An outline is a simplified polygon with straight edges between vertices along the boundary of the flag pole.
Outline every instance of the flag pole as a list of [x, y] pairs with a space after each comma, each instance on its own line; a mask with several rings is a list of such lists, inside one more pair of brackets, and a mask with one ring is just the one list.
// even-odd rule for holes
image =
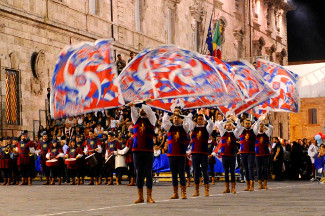
[[[206, 47], [206, 43], [204, 39], [202, 39], [200, 50], [201, 55], [202, 53], [202, 48], [205, 48], [206, 50], [207, 45]], [[211, 18], [210, 20], [211, 22], [214, 14], [214, 6], [212, 9]], [[204, 36], [205, 36], [207, 32], [206, 33], [206, 28], [204, 27], [205, 32], [204, 30]], [[206, 15], [204, 22], [204, 24], [206, 24], [206, 20], [207, 16]], [[209, 25], [208, 28], [209, 30]]]

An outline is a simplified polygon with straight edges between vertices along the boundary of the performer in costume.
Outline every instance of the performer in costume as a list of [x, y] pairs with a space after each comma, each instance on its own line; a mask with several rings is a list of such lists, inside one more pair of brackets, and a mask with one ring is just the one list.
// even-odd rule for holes
[[5, 185], [9, 186], [10, 185], [11, 177], [11, 171], [12, 165], [11, 163], [10, 154], [12, 151], [10, 144], [10, 142], [8, 138], [3, 138], [2, 142], [2, 146], [0, 148], [0, 169], [2, 173], [2, 177], [4, 178], [4, 183], [1, 185]]
[[36, 149], [36, 154], [41, 156], [40, 161], [41, 166], [46, 178], [46, 182], [42, 185], [49, 185], [50, 170], [48, 166], [46, 166], [46, 154], [47, 154], [50, 147], [51, 147], [51, 143], [48, 141], [48, 137], [46, 132], [43, 132], [42, 135], [42, 139], [39, 144], [37, 148]]
[[[236, 125], [235, 127], [230, 119], [225, 123], [223, 122], [219, 122], [218, 126], [217, 126], [221, 136], [221, 142], [220, 146], [222, 159], [222, 162], [225, 174], [225, 182], [226, 190], [222, 193], [230, 193], [229, 186], [229, 170], [231, 174], [231, 183], [232, 187], [231, 191], [232, 193], [236, 193], [235, 186], [236, 185], [235, 178], [236, 153], [237, 149], [237, 144], [236, 142], [240, 135], [240, 121], [238, 118], [236, 121]], [[217, 152], [213, 152], [212, 154], [213, 156], [217, 156]]]
[[179, 174], [181, 189], [181, 195], [182, 199], [187, 199], [186, 192], [185, 168], [186, 158], [186, 153], [188, 141], [188, 135], [189, 131], [193, 128], [193, 123], [191, 117], [193, 116], [187, 117], [182, 120], [178, 112], [174, 112], [173, 123], [171, 123], [169, 115], [165, 113], [162, 120], [162, 126], [168, 133], [168, 147], [167, 156], [169, 160], [169, 164], [172, 175], [172, 179], [173, 189], [174, 193], [170, 199], [179, 199], [178, 190], [178, 176]]
[[31, 163], [29, 154], [31, 153], [31, 154], [35, 153], [34, 144], [33, 142], [28, 139], [27, 134], [28, 133], [22, 133], [21, 136], [21, 140], [17, 146], [15, 151], [19, 153], [18, 154], [17, 165], [19, 166], [19, 170], [21, 174], [22, 178], [22, 182], [18, 185], [26, 185], [28, 179], [28, 185], [30, 186], [32, 183], [31, 174], [32, 176], [31, 169]]
[[211, 176], [211, 180], [213, 185], [215, 185], [215, 173], [214, 168], [216, 161], [215, 157], [211, 156], [212, 152], [213, 152], [217, 145], [217, 143], [215, 141], [215, 137], [214, 137], [211, 135], [208, 142], [208, 145], [209, 155], [210, 153], [209, 158], [209, 165]]
[[17, 162], [18, 156], [18, 152], [15, 151], [16, 147], [17, 147], [19, 142], [17, 137], [14, 137], [13, 140], [11, 147], [12, 151], [11, 155], [12, 161], [12, 173], [13, 185], [18, 185], [19, 183], [19, 172]]
[[117, 154], [122, 155], [126, 155], [126, 163], [128, 166], [129, 170], [128, 175], [129, 175], [130, 183], [129, 182], [128, 186], [133, 186], [137, 185], [135, 183], [134, 175], [135, 177], [134, 168], [132, 151], [133, 139], [133, 129], [130, 129], [128, 134], [129, 138], [126, 143], [126, 147], [121, 150], [117, 150]]
[[[108, 135], [108, 142], [107, 142], [105, 158], [107, 160], [111, 154], [113, 154], [119, 149], [121, 149], [121, 146], [118, 140], [116, 138], [115, 140], [115, 135], [113, 132], [109, 132]], [[115, 168], [115, 158], [111, 158], [109, 162], [107, 162], [107, 167], [108, 171], [109, 183], [106, 185], [113, 185], [113, 175]], [[119, 173], [116, 172], [116, 185], [118, 185], [120, 184], [119, 177]], [[112, 160], [114, 161], [111, 161]]]
[[[199, 196], [200, 171], [201, 170], [203, 174], [205, 189], [205, 196], [209, 196], [209, 186], [208, 163], [208, 157], [209, 153], [208, 148], [208, 141], [209, 137], [213, 130], [213, 121], [207, 116], [200, 114], [197, 118], [196, 126], [192, 132], [191, 137], [191, 143], [192, 147], [191, 151], [192, 159], [192, 164], [194, 172], [194, 176], [195, 190], [193, 196]], [[207, 125], [205, 120], [205, 119], [207, 120]], [[203, 112], [204, 114], [204, 109]]]
[[[58, 144], [56, 140], [53, 140], [51, 145], [49, 149], [48, 148], [48, 152], [46, 155], [47, 160], [56, 159], [59, 161], [59, 159], [64, 157], [64, 154], [62, 149]], [[55, 178], [59, 179], [58, 180], [58, 184], [61, 185], [61, 173], [59, 169], [59, 163], [55, 166], [53, 166], [49, 167], [50, 171], [50, 175], [51, 179], [50, 185], [55, 185]]]
[[68, 173], [68, 177], [71, 178], [71, 185], [75, 185], [75, 179], [77, 176], [77, 185], [80, 185], [80, 173], [79, 158], [83, 157], [83, 152], [81, 148], [76, 146], [76, 140], [71, 140], [70, 145], [70, 146], [67, 150], [67, 152], [65, 156], [66, 159], [71, 158], [75, 158], [77, 159], [76, 164], [70, 164], [72, 165], [67, 164]]
[[[150, 107], [144, 104], [141, 104], [141, 110], [134, 106], [134, 103], [127, 104], [131, 107], [131, 115], [132, 121], [134, 125], [134, 138], [132, 150], [133, 152], [133, 158], [135, 166], [136, 172], [136, 179], [138, 190], [138, 198], [135, 203], [144, 203], [143, 193], [144, 177], [146, 177], [147, 195], [147, 203], [155, 203], [152, 197], [152, 185], [153, 181], [152, 177], [153, 159], [153, 138], [155, 133], [154, 130], [157, 119], [155, 114]], [[150, 102], [152, 99], [146, 99], [145, 102]], [[136, 106], [140, 106], [139, 104]]]
[[[84, 178], [87, 172], [87, 166], [86, 164], [84, 152], [83, 152], [81, 157], [78, 159], [78, 165], [80, 169], [80, 174], [79, 172], [80, 178], [80, 184], [84, 184]], [[84, 142], [82, 141], [81, 136], [82, 135], [78, 134], [76, 136], [76, 145], [77, 147], [82, 149], [83, 147]]]
[[[105, 160], [106, 150], [103, 150], [101, 156], [102, 156], [102, 160], [103, 162], [101, 168], [101, 178], [104, 178], [105, 180], [104, 185], [107, 185], [108, 183], [108, 178], [107, 173]], [[106, 131], [104, 131], [102, 135], [101, 141], [103, 149], [105, 149], [107, 145], [108, 141], [107, 142], [108, 136], [108, 132]]]
[[[256, 160], [257, 172], [259, 187], [258, 189], [263, 189], [262, 182], [262, 176], [264, 179], [264, 189], [266, 190], [268, 189], [267, 185], [268, 175], [268, 170], [270, 151], [269, 152], [270, 142], [270, 138], [273, 130], [273, 126], [268, 124], [260, 123], [260, 129], [258, 134], [256, 138], [255, 150], [256, 154]], [[263, 172], [262, 170], [263, 167]]]
[[244, 122], [244, 127], [240, 124], [238, 124], [241, 129], [240, 130], [242, 131], [240, 137], [240, 148], [241, 160], [244, 166], [246, 180], [247, 186], [244, 190], [245, 191], [254, 191], [254, 173], [253, 171], [255, 159], [255, 149], [256, 135], [258, 134], [260, 122], [258, 119], [252, 127], [252, 121], [249, 119], [245, 119]]
[[97, 165], [94, 167], [92, 167], [88, 166], [88, 174], [90, 178], [89, 186], [94, 184], [94, 177], [97, 185], [101, 184], [102, 182], [101, 178], [99, 178], [102, 164], [102, 156], [101, 158], [102, 148], [100, 139], [95, 137], [93, 129], [90, 129], [89, 132], [89, 138], [85, 141], [84, 146], [84, 152], [86, 156], [88, 156], [94, 153], [97, 161]]
[[[119, 167], [116, 167], [117, 183], [118, 183], [117, 185], [121, 184], [121, 182], [123, 174], [128, 174], [127, 169], [127, 167], [122, 167], [123, 166]], [[125, 146], [126, 148], [128, 138], [126, 134], [121, 134], [120, 137], [120, 144], [119, 149], [118, 147], [116, 151], [114, 151], [114, 155], [117, 155], [118, 153], [118, 150], [125, 149]], [[125, 155], [123, 154], [118, 154], [120, 155]], [[126, 157], [125, 156], [125, 159], [123, 158], [125, 161]], [[115, 159], [116, 161], [116, 158]]]

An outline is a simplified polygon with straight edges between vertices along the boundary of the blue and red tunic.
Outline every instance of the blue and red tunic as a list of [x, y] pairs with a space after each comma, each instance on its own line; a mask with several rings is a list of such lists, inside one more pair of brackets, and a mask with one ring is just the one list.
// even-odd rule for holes
[[97, 146], [101, 146], [101, 142], [100, 139], [96, 138], [89, 138], [85, 141], [84, 146], [84, 147], [87, 146], [88, 150], [88, 155], [92, 155], [90, 154], [94, 153], [96, 152], [90, 152], [90, 151], [95, 149], [99, 147]]
[[173, 125], [172, 125], [168, 133], [168, 148], [167, 155], [168, 157], [173, 156], [186, 156], [186, 152], [188, 143], [188, 139], [187, 138], [188, 136], [182, 125], [177, 126]]
[[195, 127], [191, 135], [191, 144], [192, 148], [191, 150], [191, 154], [204, 154], [209, 155], [208, 145], [209, 135], [208, 131], [207, 131], [206, 127]]
[[150, 122], [148, 118], [139, 118], [134, 126], [134, 136], [132, 152], [139, 151], [146, 151], [153, 152], [153, 138], [155, 133], [154, 131], [154, 127]]
[[8, 154], [5, 154], [5, 153], [7, 146], [4, 146], [0, 147], [0, 169], [6, 169], [11, 168], [11, 161], [9, 152]]
[[[70, 147], [72, 148], [68, 148], [67, 151], [68, 158], [76, 158], [78, 154], [82, 154], [83, 152], [81, 148], [77, 147]], [[76, 165], [67, 165], [67, 168], [70, 169], [77, 169], [78, 167], [78, 163], [74, 164]]]
[[268, 136], [264, 133], [260, 134], [258, 134], [256, 138], [255, 147], [256, 156], [263, 156], [270, 155], [269, 146], [270, 144], [270, 140]]
[[41, 155], [40, 162], [42, 166], [44, 166], [47, 159], [46, 158], [46, 153], [47, 153], [49, 148], [50, 148], [52, 144], [48, 141], [41, 141], [36, 149], [37, 150], [41, 150], [40, 155]]
[[228, 131], [222, 136], [221, 141], [221, 145], [220, 149], [221, 151], [221, 155], [230, 156], [236, 156], [237, 143], [236, 145], [236, 143], [237, 139], [232, 131]]
[[255, 148], [256, 136], [253, 130], [251, 129], [244, 129], [244, 130], [240, 136], [240, 153], [255, 153]]
[[106, 148], [108, 151], [108, 153], [110, 153], [121, 149], [121, 144], [116, 140], [111, 140], [113, 141], [108, 141], [107, 144]]
[[28, 140], [22, 140], [17, 144], [18, 150], [18, 154], [17, 165], [20, 166], [25, 165], [30, 165], [31, 161], [30, 157], [29, 156], [29, 149], [30, 147], [34, 147], [34, 143], [32, 141]]
[[50, 152], [50, 157], [51, 159], [56, 158], [60, 153], [64, 153], [63, 152], [62, 148], [57, 146], [55, 147], [51, 146], [48, 151], [49, 154]]
[[133, 139], [132, 137], [128, 139], [126, 145], [126, 147], [130, 148], [129, 149], [127, 153], [126, 152], [126, 157], [125, 161], [128, 165], [128, 163], [133, 163], [132, 150], [133, 143]]

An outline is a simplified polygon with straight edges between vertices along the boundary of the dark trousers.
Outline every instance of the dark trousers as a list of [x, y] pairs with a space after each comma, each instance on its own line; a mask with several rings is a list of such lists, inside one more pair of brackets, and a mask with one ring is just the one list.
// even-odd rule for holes
[[61, 173], [59, 168], [61, 167], [59, 166], [53, 166], [51, 167], [50, 168], [50, 177], [53, 178], [61, 177]]
[[5, 169], [1, 169], [3, 179], [4, 178], [11, 178], [11, 169], [9, 168], [3, 168]]
[[133, 161], [132, 163], [129, 163], [127, 164], [129, 168], [128, 173], [129, 180], [131, 178], [133, 178], [135, 177], [135, 173]]
[[45, 177], [49, 177], [50, 175], [50, 169], [47, 165], [46, 167], [46, 164], [42, 164], [42, 167]]
[[213, 163], [209, 163], [210, 175], [213, 179], [215, 176], [214, 168], [215, 164]]
[[278, 160], [274, 161], [273, 162], [273, 172], [275, 175], [275, 180], [282, 180], [282, 172], [283, 160], [276, 159]]
[[254, 180], [254, 170], [255, 154], [253, 153], [242, 153], [241, 156], [241, 160], [243, 164], [245, 171], [246, 182], [247, 181]]
[[152, 173], [153, 163], [154, 157], [152, 152], [139, 151], [135, 151], [134, 153], [133, 151], [133, 159], [136, 171], [136, 177], [137, 187], [139, 188], [143, 188], [144, 183], [144, 179], [146, 176], [146, 187], [150, 189], [152, 188], [153, 179], [152, 178]]
[[257, 175], [258, 179], [258, 180], [262, 180], [262, 177], [264, 180], [268, 180], [268, 172], [269, 160], [269, 156], [267, 155], [265, 156], [256, 156]]
[[79, 169], [67, 169], [68, 173], [68, 177], [71, 178], [76, 178], [74, 177], [80, 178], [80, 176]]
[[186, 185], [185, 176], [185, 169], [186, 157], [180, 156], [174, 156], [168, 157], [169, 160], [169, 164], [172, 176], [172, 185], [174, 186], [178, 186], [178, 174], [180, 179], [180, 184], [181, 186], [185, 186]]
[[113, 165], [111, 164], [106, 167], [107, 173], [106, 171], [106, 176], [110, 178], [113, 178], [113, 174], [115, 170], [115, 168], [113, 167], [115, 167], [113, 163]]
[[186, 174], [187, 178], [191, 178], [191, 171], [190, 173], [191, 169], [190, 171], [191, 167], [189, 166], [185, 166], [185, 171], [187, 175]]
[[27, 178], [32, 176], [31, 175], [30, 165], [20, 165], [19, 168], [20, 173], [23, 178]]
[[224, 169], [225, 175], [225, 182], [229, 183], [229, 170], [231, 174], [231, 182], [235, 182], [235, 170], [236, 160], [236, 156], [229, 156], [223, 155], [222, 158], [222, 164]]
[[208, 155], [202, 154], [192, 154], [192, 162], [194, 174], [194, 180], [195, 184], [199, 184], [200, 180], [200, 175], [202, 170], [202, 172], [204, 180], [204, 184], [209, 184], [208, 166]]

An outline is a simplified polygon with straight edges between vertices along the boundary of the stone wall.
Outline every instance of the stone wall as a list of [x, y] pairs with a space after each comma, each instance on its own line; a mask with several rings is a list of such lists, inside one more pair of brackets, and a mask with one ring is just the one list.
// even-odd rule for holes
[[[291, 7], [282, 0], [178, 0], [100, 0], [95, 14], [89, 14], [89, 0], [1, 0], [0, 5], [0, 65], [2, 73], [7, 68], [19, 70], [20, 76], [21, 125], [6, 125], [4, 118], [5, 101], [4, 76], [0, 76], [1, 109], [1, 128], [8, 129], [24, 129], [33, 130], [33, 121], [39, 120], [39, 110], [45, 110], [46, 88], [50, 86], [51, 79], [56, 61], [61, 49], [66, 45], [78, 43], [82, 41], [92, 41], [102, 38], [114, 38], [116, 54], [121, 53], [123, 58], [127, 61], [130, 50], [137, 53], [147, 47], [154, 47], [168, 42], [168, 10], [172, 10], [174, 14], [174, 40], [175, 44], [184, 48], [194, 50], [195, 38], [195, 30], [198, 26], [198, 51], [207, 54], [205, 41], [211, 15], [214, 11], [212, 23], [214, 27], [220, 18], [225, 24], [225, 30], [222, 49], [224, 59], [233, 59], [239, 57], [247, 57], [267, 54], [272, 56], [272, 60], [286, 64], [287, 36], [285, 14]], [[136, 31], [136, 5], [137, 1], [141, 6], [141, 32]], [[31, 55], [38, 52], [41, 60], [35, 65], [38, 75], [33, 75], [31, 67]], [[286, 122], [286, 118], [284, 117], [280, 120]], [[252, 10], [252, 17], [248, 15]], [[46, 124], [43, 120], [40, 124]]]
[[[293, 140], [304, 138], [311, 139], [315, 134], [320, 132], [325, 133], [325, 99], [324, 97], [322, 98], [302, 98], [301, 101], [301, 105], [300, 112], [296, 114], [290, 114], [290, 126], [291, 134], [290, 139]], [[318, 109], [317, 110], [317, 124], [310, 124], [308, 110], [314, 108]]]

